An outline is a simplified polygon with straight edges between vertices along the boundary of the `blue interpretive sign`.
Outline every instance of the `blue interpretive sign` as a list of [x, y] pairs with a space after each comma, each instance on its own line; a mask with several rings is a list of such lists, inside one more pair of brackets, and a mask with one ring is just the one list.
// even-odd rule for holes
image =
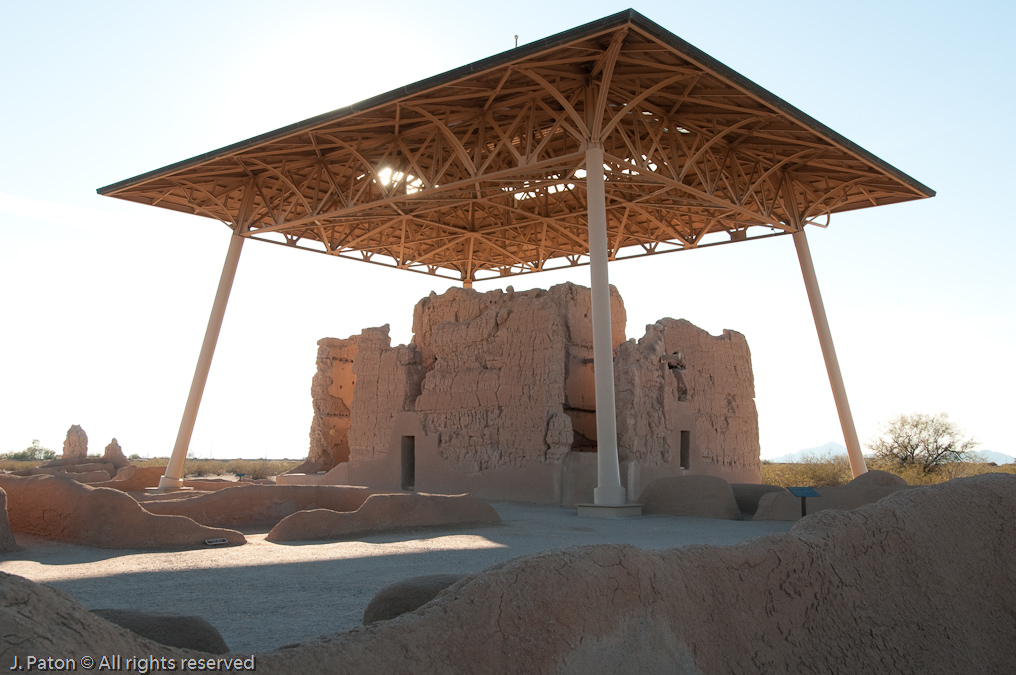
[[801, 498], [801, 513], [802, 519], [806, 514], [806, 497], [818, 497], [822, 496], [812, 487], [789, 487], [788, 489], [793, 495]]

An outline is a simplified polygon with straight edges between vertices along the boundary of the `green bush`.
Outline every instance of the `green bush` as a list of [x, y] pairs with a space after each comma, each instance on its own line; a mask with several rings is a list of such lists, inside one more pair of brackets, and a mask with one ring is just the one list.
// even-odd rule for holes
[[33, 439], [32, 444], [27, 448], [21, 451], [0, 454], [0, 460], [25, 461], [45, 461], [54, 459], [56, 455], [55, 451], [42, 447], [38, 439]]

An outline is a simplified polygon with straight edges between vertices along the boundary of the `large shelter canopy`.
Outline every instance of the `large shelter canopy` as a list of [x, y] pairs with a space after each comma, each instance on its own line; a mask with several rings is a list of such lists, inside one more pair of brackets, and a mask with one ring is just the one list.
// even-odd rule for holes
[[586, 151], [590, 145], [602, 146], [609, 259], [620, 259], [800, 231], [806, 223], [826, 224], [831, 213], [934, 196], [934, 192], [631, 9], [344, 108], [98, 190], [101, 194], [204, 216], [224, 222], [243, 236], [465, 281], [467, 283], [588, 262]]
[[832, 213], [934, 196], [934, 192], [630, 9], [606, 18], [356, 104], [99, 190], [101, 194], [209, 217], [228, 224], [233, 233], [173, 454], [159, 487], [175, 489], [181, 485], [184, 460], [244, 239], [252, 238], [459, 280], [468, 286], [478, 280], [590, 263], [597, 436], [598, 485], [593, 494], [596, 507], [627, 509], [618, 469], [607, 261], [790, 233], [795, 240], [854, 475], [865, 470], [804, 232], [805, 224], [827, 222]]

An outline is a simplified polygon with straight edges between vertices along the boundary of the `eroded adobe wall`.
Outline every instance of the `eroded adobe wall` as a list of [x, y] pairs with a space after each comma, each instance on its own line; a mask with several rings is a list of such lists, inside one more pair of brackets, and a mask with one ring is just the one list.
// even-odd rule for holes
[[310, 448], [307, 463], [315, 466], [314, 470], [329, 470], [339, 463], [349, 459], [350, 407], [353, 401], [356, 381], [353, 371], [353, 363], [358, 351], [359, 335], [345, 339], [327, 338], [318, 341], [317, 370], [312, 380], [311, 393], [314, 413], [310, 433]]
[[87, 448], [88, 442], [87, 435], [80, 425], [72, 425], [68, 430], [65, 438], [62, 458], [82, 458], [87, 456]]
[[[520, 471], [543, 466], [560, 467], [569, 453], [596, 450], [594, 381], [589, 288], [564, 283], [547, 290], [479, 292], [457, 288], [421, 299], [414, 310], [414, 344], [391, 347], [387, 327], [367, 329], [348, 340], [322, 339], [314, 385], [315, 407], [312, 454], [325, 468], [350, 458], [350, 479], [373, 485], [378, 481], [399, 485], [399, 441], [404, 436], [414, 439], [420, 490], [429, 477], [441, 488], [458, 476], [488, 476], [492, 469]], [[689, 468], [692, 473], [708, 473], [741, 483], [759, 480], [757, 419], [749, 350], [743, 335], [729, 331], [716, 338], [687, 322], [665, 319], [650, 326], [642, 340], [624, 342], [625, 310], [620, 297], [612, 287], [612, 338], [616, 350], [615, 377], [621, 470], [633, 469], [630, 488], [653, 478], [682, 472], [682, 430], [690, 433]]]
[[615, 397], [619, 459], [651, 466], [679, 461], [680, 443], [680, 411], [677, 405], [678, 379], [683, 380], [683, 372], [668, 367], [662, 327], [658, 324], [647, 326], [647, 334], [638, 341], [631, 340], [617, 347], [615, 363]]
[[[592, 368], [581, 361], [592, 358], [589, 289], [566, 283], [547, 290], [479, 292], [454, 288], [440, 296], [433, 294], [419, 302], [414, 313], [414, 337], [427, 372], [416, 407], [426, 434], [437, 436], [440, 456], [466, 473], [504, 467], [519, 467], [528, 462], [560, 462], [574, 439], [569, 409], [592, 407]], [[612, 326], [615, 345], [624, 340], [625, 312], [619, 294], [612, 288]]]
[[681, 463], [681, 430], [690, 432], [689, 470], [693, 473], [705, 473], [743, 482], [757, 482], [760, 473], [758, 425], [750, 352], [744, 335], [728, 329], [716, 337], [687, 321], [667, 318], [647, 327], [646, 335], [637, 342], [630, 341], [619, 347], [615, 370], [618, 416], [619, 450], [621, 458], [636, 461], [646, 466]]
[[400, 413], [413, 410], [424, 374], [420, 353], [415, 344], [392, 347], [389, 335], [389, 325], [378, 328], [366, 328], [358, 337], [358, 351], [352, 369], [356, 382], [356, 396], [351, 407], [351, 425], [348, 437], [352, 461], [368, 461], [377, 459], [388, 452], [394, 430], [395, 420]]
[[740, 332], [725, 330], [717, 337], [684, 320], [665, 319], [658, 323], [663, 324], [665, 348], [671, 352], [680, 351], [684, 356], [687, 396], [694, 419], [692, 430], [692, 445], [705, 472], [717, 475], [747, 473], [740, 482], [757, 482], [760, 478], [758, 419], [750, 352], [746, 338]]

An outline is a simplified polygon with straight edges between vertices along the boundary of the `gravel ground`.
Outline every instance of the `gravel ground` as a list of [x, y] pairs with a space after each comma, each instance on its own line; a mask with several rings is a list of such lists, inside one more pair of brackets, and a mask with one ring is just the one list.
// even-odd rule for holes
[[56, 543], [41, 538], [16, 535], [24, 550], [0, 560], [0, 570], [59, 588], [89, 609], [112, 608], [200, 615], [213, 624], [236, 653], [259, 653], [328, 633], [347, 630], [360, 625], [363, 610], [374, 594], [386, 585], [413, 576], [442, 573], [472, 573], [514, 557], [567, 546], [614, 543], [630, 544], [647, 549], [673, 548], [692, 544], [732, 545], [757, 536], [788, 531], [794, 523], [774, 521], [734, 521], [656, 516], [616, 520], [577, 517], [574, 509], [503, 502], [493, 503], [504, 522], [500, 525], [454, 530], [381, 534], [341, 543], [266, 543], [265, 532], [247, 532], [248, 543], [240, 547], [167, 552], [124, 550], [110, 551]]

